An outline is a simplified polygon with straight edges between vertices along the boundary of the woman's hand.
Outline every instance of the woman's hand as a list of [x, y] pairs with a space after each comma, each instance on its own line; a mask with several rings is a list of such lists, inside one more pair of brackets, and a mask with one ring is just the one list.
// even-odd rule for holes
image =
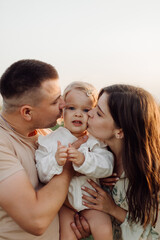
[[71, 144], [74, 148], [78, 149], [81, 145], [81, 144], [85, 143], [88, 139], [88, 137], [89, 136], [85, 135], [84, 136], [79, 138], [78, 140]]
[[119, 179], [118, 175], [116, 174], [118, 173], [113, 173], [110, 177], [102, 178], [100, 180], [101, 185], [111, 187], [113, 187]]
[[89, 225], [87, 221], [84, 217], [84, 216], [79, 215], [81, 214], [76, 213], [74, 218], [75, 222], [71, 223], [71, 227], [77, 238], [78, 239], [86, 238], [90, 236], [91, 233]]
[[88, 193], [92, 197], [85, 195], [83, 195], [82, 199], [88, 201], [86, 202], [83, 201], [83, 205], [87, 206], [88, 208], [101, 211], [106, 213], [112, 216], [122, 223], [125, 219], [126, 217], [127, 211], [117, 205], [116, 204], [110, 195], [106, 192], [97, 184], [93, 181], [92, 180], [88, 180], [88, 181], [90, 184], [95, 190], [95, 191], [86, 187], [81, 188]]
[[104, 212], [113, 216], [116, 208], [117, 206], [111, 196], [106, 192], [97, 184], [93, 181], [92, 180], [88, 180], [88, 181], [90, 184], [95, 190], [95, 191], [86, 187], [81, 188], [88, 193], [91, 196], [83, 195], [82, 199], [87, 201], [85, 203], [83, 200], [83, 205], [87, 206], [88, 208], [98, 210]]

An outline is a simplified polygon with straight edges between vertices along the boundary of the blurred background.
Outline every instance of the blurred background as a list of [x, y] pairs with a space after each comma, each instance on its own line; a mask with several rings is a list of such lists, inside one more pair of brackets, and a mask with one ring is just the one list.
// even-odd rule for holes
[[15, 61], [28, 58], [42, 60], [55, 66], [59, 73], [62, 91], [69, 82], [74, 81], [87, 81], [93, 84], [98, 90], [105, 86], [116, 83], [127, 83], [142, 87], [151, 92], [160, 103], [160, 0], [54, 0], [0, 0], [0, 75]]

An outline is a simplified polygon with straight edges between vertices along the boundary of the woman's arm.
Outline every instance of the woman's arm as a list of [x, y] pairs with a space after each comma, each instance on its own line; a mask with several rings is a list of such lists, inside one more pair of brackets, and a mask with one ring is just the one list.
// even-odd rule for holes
[[[148, 224], [145, 229], [140, 223], [130, 222], [127, 216], [127, 211], [120, 207], [116, 205], [116, 204], [110, 195], [107, 193], [100, 187], [97, 184], [90, 180], [89, 182], [95, 190], [95, 191], [88, 188], [83, 189], [93, 197], [90, 197], [85, 195], [84, 194], [83, 199], [89, 201], [89, 203], [86, 202], [83, 204], [91, 209], [102, 211], [109, 214], [115, 218], [121, 223], [120, 226], [122, 234], [122, 239], [125, 240], [132, 240], [144, 238], [142, 239], [149, 239], [152, 235], [152, 238], [155, 237], [155, 239], [159, 239], [159, 234], [154, 231], [152, 231], [152, 228], [150, 224]], [[106, 186], [106, 182], [105, 180], [105, 184]]]

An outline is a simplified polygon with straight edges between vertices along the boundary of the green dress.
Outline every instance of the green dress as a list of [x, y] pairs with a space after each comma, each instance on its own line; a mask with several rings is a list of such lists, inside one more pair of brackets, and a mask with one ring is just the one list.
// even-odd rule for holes
[[[127, 215], [125, 220], [122, 224], [118, 224], [114, 219], [113, 222], [113, 226], [114, 240], [157, 240], [159, 239], [160, 240], [160, 236], [158, 232], [156, 232], [154, 228], [149, 224], [144, 230], [144, 227], [142, 225], [134, 223], [131, 224], [128, 219], [128, 215]], [[112, 191], [112, 196], [116, 204], [126, 210], [128, 210], [128, 206], [126, 200], [126, 193], [128, 185], [128, 179], [125, 178], [125, 174], [123, 173], [120, 178], [118, 182], [115, 185]]]

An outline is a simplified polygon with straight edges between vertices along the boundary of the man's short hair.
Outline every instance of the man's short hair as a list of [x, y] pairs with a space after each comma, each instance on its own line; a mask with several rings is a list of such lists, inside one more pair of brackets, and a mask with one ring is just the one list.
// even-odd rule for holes
[[41, 61], [35, 60], [27, 59], [25, 60], [21, 60], [14, 63], [4, 72], [0, 80], [0, 92], [2, 96], [3, 100], [3, 109], [5, 109], [5, 111], [12, 112], [16, 110], [16, 108], [24, 104], [35, 105], [39, 104], [42, 97], [41, 90], [41, 85], [44, 81], [49, 80], [55, 80], [59, 78], [58, 74], [55, 68], [51, 65]]
[[40, 87], [41, 83], [46, 80], [53, 79], [58, 79], [58, 74], [55, 68], [51, 65], [41, 61], [35, 60], [25, 59], [27, 60], [21, 60], [14, 63], [5, 71], [0, 80], [0, 92], [3, 98], [8, 98], [17, 97], [21, 96], [25, 92], [29, 90], [29, 91], [36, 88]]

